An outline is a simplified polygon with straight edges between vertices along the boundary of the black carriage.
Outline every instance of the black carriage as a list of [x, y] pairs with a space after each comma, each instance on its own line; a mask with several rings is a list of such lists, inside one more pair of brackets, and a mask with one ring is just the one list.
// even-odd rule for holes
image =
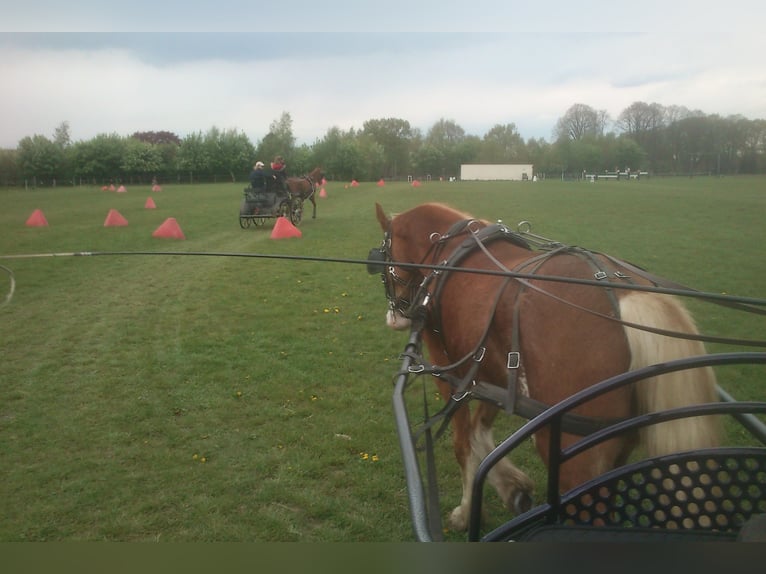
[[303, 209], [303, 199], [297, 194], [292, 194], [287, 187], [282, 185], [281, 181], [266, 177], [268, 184], [262, 188], [245, 187], [243, 191], [244, 197], [241, 204], [239, 215], [240, 226], [244, 229], [253, 225], [258, 226], [264, 224], [266, 220], [281, 217], [287, 218], [294, 225], [299, 225], [302, 219]]
[[[573, 421], [571, 410], [616, 388], [675, 370], [713, 367], [717, 369], [738, 368], [762, 378], [766, 352], [737, 352], [698, 356], [657, 365], [615, 376], [546, 409], [509, 434], [480, 464], [474, 477], [468, 541], [599, 542], [660, 541], [722, 542], [741, 541], [766, 541], [766, 427], [760, 417], [766, 416], [766, 402], [737, 401], [719, 387], [719, 403], [691, 406], [609, 422], [593, 430], [569, 447], [562, 448], [561, 435]], [[413, 331], [403, 354], [403, 363], [395, 382], [393, 406], [404, 465], [414, 533], [421, 543], [443, 540], [435, 442], [439, 419], [424, 407], [426, 391], [414, 381], [431, 384], [422, 374], [420, 333]], [[567, 492], [561, 492], [558, 483], [560, 466], [573, 457], [617, 435], [678, 418], [720, 413], [740, 428], [736, 444], [648, 458], [639, 457]], [[545, 493], [530, 510], [511, 519], [484, 525], [485, 486], [489, 472], [502, 458], [529, 443], [534, 432], [550, 425], [550, 456]], [[425, 410], [424, 416], [409, 414]]]

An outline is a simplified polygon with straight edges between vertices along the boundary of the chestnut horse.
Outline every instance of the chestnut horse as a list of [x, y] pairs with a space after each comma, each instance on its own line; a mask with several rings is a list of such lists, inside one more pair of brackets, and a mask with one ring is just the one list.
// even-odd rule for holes
[[313, 214], [312, 218], [316, 218], [316, 200], [315, 198], [317, 185], [321, 184], [323, 176], [321, 167], [317, 167], [307, 175], [299, 177], [288, 177], [286, 181], [288, 187], [293, 195], [299, 195], [304, 202], [308, 198], [313, 205]]
[[[423, 204], [390, 218], [376, 203], [377, 217], [385, 237], [370, 271], [381, 270], [389, 304], [387, 323], [392, 329], [407, 329], [417, 319], [434, 371], [434, 379], [444, 400], [459, 399], [453, 382], [463, 380], [470, 384], [460, 393], [471, 395], [470, 383], [486, 380], [493, 389], [515, 387], [515, 394], [552, 405], [585, 388], [620, 373], [673, 359], [706, 353], [700, 340], [667, 336], [667, 332], [697, 334], [693, 319], [677, 298], [648, 291], [608, 288], [610, 283], [631, 281], [644, 285], [652, 284], [636, 267], [605, 255], [567, 247], [533, 251], [520, 235], [499, 224], [489, 224], [441, 204]], [[567, 461], [561, 468], [561, 487], [564, 492], [623, 463], [634, 448], [640, 445], [651, 455], [710, 447], [719, 444], [719, 423], [714, 417], [695, 417], [649, 427], [638, 436], [612, 439]], [[576, 411], [588, 420], [613, 419], [690, 404], [717, 402], [714, 371], [704, 368], [668, 374], [606, 394]], [[492, 400], [459, 401], [451, 420], [454, 452], [462, 472], [463, 499], [448, 518], [452, 529], [463, 530], [468, 524], [473, 477], [481, 460], [493, 449], [492, 424], [501, 408]], [[529, 477], [506, 458], [487, 475], [508, 510], [522, 512], [531, 506], [533, 485]], [[536, 450], [547, 465], [548, 429], [535, 436]], [[489, 271], [484, 274], [418, 267], [420, 264]], [[575, 282], [538, 280], [528, 274], [572, 278]], [[575, 429], [565, 428], [563, 447], [576, 440]], [[605, 288], [575, 280], [604, 280]], [[441, 369], [454, 374], [450, 380]]]

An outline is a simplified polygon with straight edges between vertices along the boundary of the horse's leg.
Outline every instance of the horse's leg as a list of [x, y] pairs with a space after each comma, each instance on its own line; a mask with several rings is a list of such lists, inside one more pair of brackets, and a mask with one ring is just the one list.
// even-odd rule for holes
[[[487, 403], [479, 402], [472, 415], [468, 405], [460, 408], [455, 414], [452, 421], [453, 439], [455, 454], [461, 469], [462, 489], [461, 503], [450, 513], [449, 524], [453, 530], [460, 531], [467, 529], [470, 516], [471, 496], [475, 475], [481, 462], [495, 447], [492, 430], [492, 425], [498, 412], [497, 408]], [[508, 459], [504, 458], [495, 465], [488, 475], [488, 480], [498, 493], [505, 506], [515, 514], [527, 510], [531, 507], [533, 483], [526, 474], [512, 464]]]
[[[472, 466], [471, 443], [471, 412], [467, 401], [453, 413], [450, 422], [452, 432], [453, 448], [454, 454], [461, 471], [462, 491], [461, 503], [450, 513], [449, 524], [455, 530], [465, 530], [468, 522], [468, 510], [470, 506], [470, 495], [473, 476], [476, 469]], [[434, 379], [444, 402], [453, 400], [451, 386], [442, 380]]]
[[[528, 510], [531, 506], [534, 486], [533, 481], [507, 458], [502, 458], [492, 469], [488, 475], [488, 481], [495, 488], [503, 503], [510, 511], [517, 514]], [[476, 467], [496, 446], [493, 436], [492, 426], [500, 409], [488, 403], [481, 402], [475, 410], [472, 428], [472, 453], [476, 461]]]
[[315, 219], [316, 217], [316, 205], [315, 194], [312, 194], [310, 197], [313, 207], [313, 214], [312, 218]]

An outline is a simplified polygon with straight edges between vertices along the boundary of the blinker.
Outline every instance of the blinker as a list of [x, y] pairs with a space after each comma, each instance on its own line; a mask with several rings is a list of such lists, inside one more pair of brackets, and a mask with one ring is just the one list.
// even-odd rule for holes
[[367, 272], [372, 275], [382, 273], [385, 271], [386, 255], [385, 251], [379, 247], [375, 247], [370, 250], [367, 260]]

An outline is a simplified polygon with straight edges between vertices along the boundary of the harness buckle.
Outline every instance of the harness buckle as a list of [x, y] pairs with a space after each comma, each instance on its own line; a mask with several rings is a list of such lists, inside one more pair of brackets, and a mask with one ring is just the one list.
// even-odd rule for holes
[[[459, 402], [463, 400], [471, 394], [470, 388], [469, 390], [462, 391], [459, 396], [457, 395], [452, 395], [451, 398], [454, 402]], [[471, 384], [471, 388], [475, 387], [476, 385], [476, 381], [472, 379]]]
[[619, 271], [616, 271], [613, 273], [614, 277], [622, 279], [629, 279], [630, 277], [629, 275], [623, 274], [623, 273]]
[[478, 363], [482, 361], [486, 353], [486, 347], [482, 346], [476, 352], [473, 357], [473, 360]]
[[594, 276], [596, 280], [602, 280], [607, 278], [608, 276], [606, 272], [602, 271], [599, 271], [595, 273]]
[[509, 352], [507, 359], [507, 369], [518, 369], [520, 365], [520, 352]]

